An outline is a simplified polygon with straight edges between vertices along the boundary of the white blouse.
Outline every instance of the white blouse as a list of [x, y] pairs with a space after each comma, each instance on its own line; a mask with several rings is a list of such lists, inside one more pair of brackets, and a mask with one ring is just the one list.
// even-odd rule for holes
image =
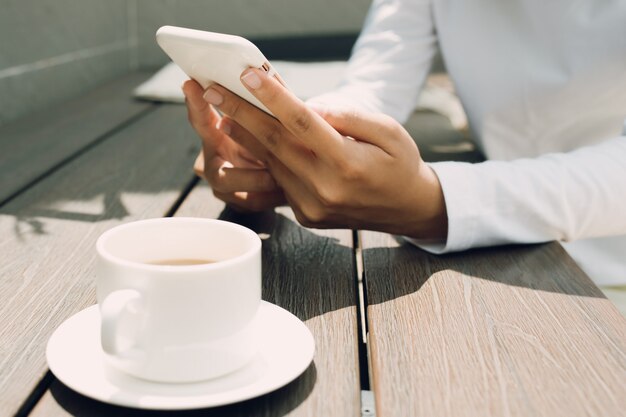
[[600, 285], [626, 284], [626, 137], [623, 132], [626, 115], [626, 0], [507, 0], [374, 0], [363, 30], [355, 46], [344, 81], [337, 91], [319, 97], [315, 100], [355, 106], [386, 113], [403, 123], [413, 109], [438, 47], [467, 114], [473, 136], [489, 161], [477, 164], [447, 162], [431, 164], [441, 181], [446, 202], [449, 225], [447, 240], [439, 245], [419, 245], [435, 253], [465, 250], [469, 248], [510, 243], [529, 243], [559, 240], [584, 270]]

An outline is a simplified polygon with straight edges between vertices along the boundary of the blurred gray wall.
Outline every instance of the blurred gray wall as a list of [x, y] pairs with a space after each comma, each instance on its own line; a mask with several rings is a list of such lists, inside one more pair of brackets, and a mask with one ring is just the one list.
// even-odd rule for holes
[[128, 70], [130, 53], [128, 14], [129, 3], [125, 0], [0, 0], [0, 124], [33, 110], [38, 109], [79, 94], [83, 91]]
[[358, 33], [362, 24], [371, 0], [0, 0], [0, 102], [0, 125], [34, 110], [59, 103], [108, 80], [135, 69], [153, 69], [166, 62], [166, 57], [154, 43], [154, 34], [159, 26], [167, 24], [235, 34], [256, 38]]
[[138, 0], [137, 15], [138, 20], [137, 31], [138, 46], [137, 50], [139, 67], [154, 68], [166, 62], [166, 58], [154, 41], [154, 34], [159, 27], [166, 24], [240, 35], [252, 38], [260, 38], [328, 34], [359, 33], [371, 0]]

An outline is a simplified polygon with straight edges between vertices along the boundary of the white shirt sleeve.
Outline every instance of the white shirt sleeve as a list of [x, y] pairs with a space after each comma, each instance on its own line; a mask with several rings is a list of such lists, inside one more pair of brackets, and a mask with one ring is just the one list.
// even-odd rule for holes
[[437, 47], [432, 11], [431, 0], [374, 0], [369, 12], [362, 31], [354, 47], [345, 76], [337, 90], [311, 99], [312, 102], [336, 106], [355, 107], [370, 111], [387, 113], [403, 124], [415, 107], [420, 90], [430, 69]]
[[569, 241], [579, 239], [626, 234], [626, 135], [592, 146], [581, 148], [568, 153], [549, 154], [532, 159], [522, 159], [511, 161], [488, 161], [477, 164], [446, 162], [430, 164], [440, 179], [446, 203], [448, 218], [448, 232], [447, 241], [439, 245], [409, 239], [414, 243], [426, 250], [436, 253], [459, 251], [470, 248], [513, 243], [534, 243], [554, 240]]

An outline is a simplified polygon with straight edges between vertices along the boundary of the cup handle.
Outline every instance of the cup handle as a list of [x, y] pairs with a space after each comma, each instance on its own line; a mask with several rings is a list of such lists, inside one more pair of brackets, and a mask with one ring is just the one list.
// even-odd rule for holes
[[104, 300], [100, 308], [101, 316], [101, 344], [103, 349], [107, 354], [114, 355], [122, 353], [117, 342], [117, 336], [119, 323], [121, 315], [132, 302], [141, 299], [141, 294], [137, 291], [133, 289], [124, 289], [111, 292]]

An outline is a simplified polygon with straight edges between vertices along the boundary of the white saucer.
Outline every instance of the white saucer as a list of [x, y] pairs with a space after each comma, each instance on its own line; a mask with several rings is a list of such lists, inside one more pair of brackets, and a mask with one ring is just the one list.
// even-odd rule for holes
[[100, 317], [97, 305], [89, 307], [66, 320], [52, 335], [47, 346], [47, 359], [51, 372], [66, 386], [88, 397], [107, 403], [137, 408], [170, 410], [204, 408], [234, 403], [259, 396], [280, 388], [298, 377], [311, 363], [314, 353], [314, 341], [311, 333], [304, 323], [289, 312], [273, 304], [263, 301], [259, 309], [260, 336], [260, 351], [252, 362], [241, 369], [225, 376], [197, 383], [181, 384], [168, 384], [145, 381], [116, 370], [105, 364], [100, 344]]

